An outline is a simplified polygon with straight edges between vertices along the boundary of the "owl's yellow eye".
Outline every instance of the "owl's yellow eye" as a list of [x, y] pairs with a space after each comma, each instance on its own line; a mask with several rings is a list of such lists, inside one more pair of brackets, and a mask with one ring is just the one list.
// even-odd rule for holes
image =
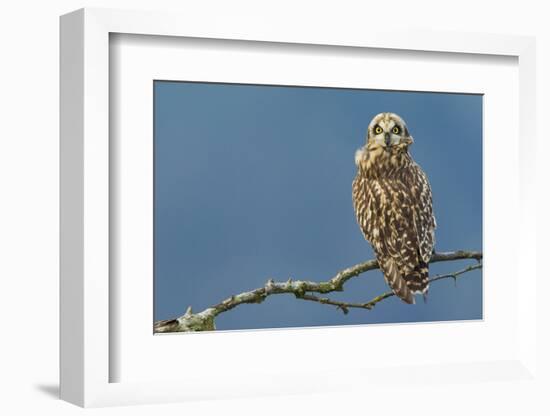
[[374, 128], [374, 132], [377, 134], [378, 134], [382, 133], [383, 129], [379, 126], [377, 126]]
[[400, 132], [400, 128], [398, 126], [394, 126], [392, 129], [392, 133], [397, 134], [401, 133]]

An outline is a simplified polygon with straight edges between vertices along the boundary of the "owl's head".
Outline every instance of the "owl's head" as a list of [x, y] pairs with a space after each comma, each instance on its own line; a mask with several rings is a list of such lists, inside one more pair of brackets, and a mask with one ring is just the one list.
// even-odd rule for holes
[[372, 149], [380, 147], [389, 151], [394, 148], [407, 149], [409, 145], [413, 143], [413, 139], [408, 130], [406, 124], [402, 118], [396, 114], [387, 112], [376, 115], [369, 124], [367, 135], [367, 146]]

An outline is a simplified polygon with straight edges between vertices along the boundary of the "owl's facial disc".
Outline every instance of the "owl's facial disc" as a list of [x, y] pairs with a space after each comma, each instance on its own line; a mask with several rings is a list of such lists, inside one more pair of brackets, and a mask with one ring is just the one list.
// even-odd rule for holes
[[367, 144], [371, 147], [379, 147], [384, 148], [384, 150], [390, 151], [394, 146], [401, 145], [400, 147], [406, 147], [412, 143], [412, 138], [408, 133], [408, 131], [404, 122], [398, 115], [391, 113], [381, 113], [373, 118], [369, 126]]

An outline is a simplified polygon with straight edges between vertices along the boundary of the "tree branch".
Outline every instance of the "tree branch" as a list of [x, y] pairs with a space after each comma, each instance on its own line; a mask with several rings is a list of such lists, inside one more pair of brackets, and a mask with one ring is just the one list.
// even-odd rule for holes
[[[193, 313], [189, 306], [185, 314], [175, 319], [158, 321], [154, 325], [154, 333], [175, 332], [183, 332], [215, 330], [215, 317], [242, 304], [261, 303], [269, 296], [277, 294], [294, 294], [296, 298], [335, 306], [347, 314], [350, 308], [360, 308], [370, 310], [378, 303], [387, 298], [393, 296], [392, 291], [382, 294], [365, 303], [351, 303], [333, 300], [328, 298], [315, 296], [313, 293], [323, 294], [332, 292], [343, 291], [344, 284], [349, 280], [367, 271], [380, 268], [376, 260], [370, 260], [345, 269], [326, 281], [317, 282], [304, 280], [295, 280], [289, 279], [285, 282], [276, 282], [271, 279], [262, 287], [232, 296], [198, 313]], [[433, 253], [430, 263], [446, 261], [469, 259], [477, 260], [477, 264], [465, 268], [456, 272], [432, 277], [429, 282], [450, 278], [456, 279], [464, 273], [481, 268], [482, 253], [474, 251], [455, 251], [449, 252]]]
[[[312, 301], [336, 306], [338, 309], [342, 310], [344, 314], [348, 313], [350, 308], [358, 308], [370, 310], [373, 309], [376, 304], [385, 299], [396, 295], [392, 292], [386, 292], [376, 297], [365, 303], [352, 303], [332, 300], [326, 297], [322, 298], [309, 294], [304, 294], [300, 299]], [[470, 266], [453, 273], [439, 275], [435, 276], [429, 280], [430, 283], [436, 281], [448, 278], [453, 278], [456, 285], [456, 281], [459, 276], [470, 271], [481, 269], [482, 267], [481, 263], [477, 263], [477, 264]]]

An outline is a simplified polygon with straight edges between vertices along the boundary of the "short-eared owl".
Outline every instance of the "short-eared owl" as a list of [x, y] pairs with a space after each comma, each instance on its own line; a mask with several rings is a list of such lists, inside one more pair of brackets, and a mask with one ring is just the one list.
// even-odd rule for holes
[[426, 294], [428, 289], [428, 265], [435, 243], [434, 231], [436, 224], [432, 209], [432, 195], [427, 177], [418, 164], [414, 162], [407, 149], [414, 142], [405, 123], [398, 115], [391, 113], [382, 113], [375, 116], [369, 125], [365, 145], [356, 151], [355, 158], [357, 172], [352, 189], [354, 207], [358, 223], [365, 237], [372, 246], [386, 281], [396, 295], [408, 303], [414, 303], [414, 295], [419, 293]]

